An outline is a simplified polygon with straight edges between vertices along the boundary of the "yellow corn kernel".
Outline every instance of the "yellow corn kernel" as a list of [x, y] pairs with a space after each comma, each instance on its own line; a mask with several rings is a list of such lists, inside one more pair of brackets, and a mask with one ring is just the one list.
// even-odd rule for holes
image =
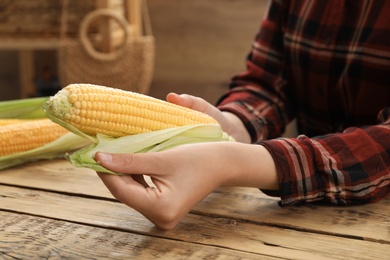
[[59, 125], [54, 123], [46, 118], [45, 119], [23, 120], [22, 122], [11, 124], [5, 125], [0, 127], [0, 156], [4, 156], [26, 151], [37, 148], [55, 140], [60, 137], [69, 132], [69, 131]]
[[65, 122], [75, 127], [81, 131], [89, 135], [94, 136], [98, 133], [116, 137], [131, 135], [187, 125], [202, 124], [217, 124], [216, 120], [206, 114], [145, 95], [128, 91], [112, 88], [88, 84], [71, 84], [60, 91], [50, 99], [48, 108], [51, 114]]
[[28, 120], [33, 120], [31, 119], [0, 119], [0, 126], [3, 126], [13, 124], [24, 122]]

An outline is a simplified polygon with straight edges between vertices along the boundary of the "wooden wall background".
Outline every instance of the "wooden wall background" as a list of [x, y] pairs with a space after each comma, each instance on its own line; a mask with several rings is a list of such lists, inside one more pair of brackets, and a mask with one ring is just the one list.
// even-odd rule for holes
[[[149, 94], [163, 99], [168, 92], [188, 93], [200, 96], [214, 103], [226, 89], [231, 76], [244, 69], [244, 59], [250, 48], [251, 43], [257, 31], [266, 7], [267, 0], [148, 0], [153, 30], [156, 40], [156, 55], [154, 80]], [[18, 67], [18, 56], [16, 51], [9, 51], [1, 50], [0, 55], [0, 100], [14, 99], [19, 97]], [[55, 69], [56, 58], [54, 51], [38, 51], [34, 52], [35, 60], [35, 68], [38, 73], [45, 65], [49, 65]]]
[[157, 43], [157, 53], [155, 77], [155, 81], [152, 87], [151, 94], [164, 98], [166, 90], [197, 95], [205, 98], [211, 102], [215, 102], [226, 89], [231, 77], [245, 68], [244, 60], [251, 46], [253, 38], [257, 32], [267, 4], [267, 0], [217, 0], [209, 1], [205, 0], [197, 1], [187, 0], [183, 1], [171, 0], [151, 0], [150, 4], [153, 25]]

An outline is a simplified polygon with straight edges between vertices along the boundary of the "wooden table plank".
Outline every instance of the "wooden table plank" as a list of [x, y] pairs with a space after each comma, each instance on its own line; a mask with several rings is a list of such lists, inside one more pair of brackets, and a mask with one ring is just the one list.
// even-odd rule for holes
[[[207, 215], [214, 215], [229, 218], [242, 219], [249, 222], [286, 227], [293, 229], [311, 231], [348, 236], [371, 240], [390, 242], [390, 196], [377, 203], [359, 206], [344, 207], [317, 205], [313, 204], [304, 206], [280, 208], [276, 203], [277, 199], [266, 196], [256, 189], [240, 188], [224, 188], [211, 194], [192, 211], [198, 214]], [[53, 160], [51, 161], [38, 162], [0, 172], [0, 183], [50, 190], [67, 193], [81, 194], [87, 196], [107, 198], [113, 198], [97, 176], [94, 171], [82, 168], [76, 168], [64, 160]]]
[[364, 205], [342, 207], [311, 204], [299, 206], [293, 206], [281, 208], [274, 201], [261, 198], [257, 189], [251, 189], [236, 188], [234, 189], [221, 189], [211, 194], [195, 208], [195, 212], [201, 212], [205, 214], [211, 214], [222, 215], [228, 213], [231, 217], [236, 218], [244, 216], [247, 221], [253, 221], [253, 222], [293, 228], [299, 230], [322, 232], [328, 234], [334, 234], [355, 237], [370, 240], [376, 240], [390, 243], [390, 196], [376, 203]]
[[[109, 229], [95, 227], [33, 216], [26, 216], [13, 213], [0, 211], [0, 229], [1, 233], [0, 246], [0, 258], [3, 259], [149, 259], [214, 259], [218, 258], [223, 259], [252, 259], [260, 257], [258, 255], [220, 247], [210, 246], [205, 246], [168, 239], [152, 237]], [[262, 254], [261, 259], [275, 259], [275, 258], [263, 255]]]
[[384, 259], [388, 254], [389, 244], [321, 234], [313, 232], [304, 232], [287, 228], [274, 227], [227, 218], [189, 214], [183, 220], [174, 230], [166, 232], [158, 230], [138, 213], [122, 204], [117, 202], [87, 198], [34, 190], [30, 190], [16, 187], [0, 186], [0, 204], [2, 209], [12, 212], [16, 212], [80, 224], [138, 234], [175, 240], [199, 245], [220, 247], [250, 253], [295, 259]]
[[114, 198], [98, 177], [95, 171], [85, 168], [77, 168], [71, 165], [68, 161], [60, 159], [55, 160], [42, 161], [31, 163], [29, 163], [15, 167], [6, 169], [0, 171], [0, 183], [41, 189], [89, 196], [93, 196], [107, 198]]

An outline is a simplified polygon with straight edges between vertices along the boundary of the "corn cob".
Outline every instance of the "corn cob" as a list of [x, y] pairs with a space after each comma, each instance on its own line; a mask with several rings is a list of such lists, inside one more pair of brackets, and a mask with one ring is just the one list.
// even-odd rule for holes
[[88, 135], [93, 136], [97, 134], [104, 134], [109, 136], [118, 137], [143, 133], [187, 125], [204, 124], [216, 124], [217, 122], [211, 117], [205, 114], [142, 94], [106, 87], [88, 84], [71, 84], [60, 91], [45, 104], [45, 110], [48, 115], [60, 120], [65, 123], [64, 128], [68, 124]]
[[54, 123], [46, 118], [45, 119], [25, 120], [23, 122], [10, 124], [6, 125], [0, 127], [0, 156], [4, 156], [26, 151], [42, 146], [48, 143], [53, 141], [69, 132], [69, 131], [59, 125]]

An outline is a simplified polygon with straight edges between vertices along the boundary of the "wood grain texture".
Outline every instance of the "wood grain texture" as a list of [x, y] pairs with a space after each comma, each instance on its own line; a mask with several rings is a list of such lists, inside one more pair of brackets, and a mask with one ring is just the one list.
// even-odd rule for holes
[[325, 259], [329, 258], [336, 259], [381, 259], [388, 254], [389, 244], [366, 241], [355, 238], [348, 238], [321, 233], [314, 230], [308, 231], [293, 230], [288, 227], [277, 227], [247, 222], [244, 215], [239, 219], [226, 213], [226, 217], [207, 215], [188, 214], [174, 230], [166, 232], [158, 230], [138, 213], [122, 204], [117, 202], [75, 196], [6, 186], [0, 186], [0, 201], [2, 210], [23, 214], [84, 225], [125, 232], [175, 240], [200, 245], [222, 247], [243, 252], [280, 257], [287, 256], [291, 259]]
[[[0, 246], [0, 258], [3, 259], [158, 259], [253, 259], [260, 256], [256, 254], [253, 254], [216, 246], [203, 246], [176, 240], [152, 237], [121, 231], [78, 224], [69, 222], [31, 216], [18, 215], [14, 213], [4, 212], [0, 212], [0, 229], [1, 233]], [[260, 259], [276, 259], [262, 254]]]
[[[255, 189], [249, 189], [237, 188], [233, 189], [219, 190], [209, 196], [195, 209], [210, 214], [223, 214], [227, 211], [230, 216], [238, 218], [243, 215], [247, 221], [252, 221], [258, 223], [266, 223], [272, 225], [289, 227], [299, 230], [312, 231], [338, 235], [355, 237], [360, 239], [384, 241], [390, 244], [390, 196], [377, 203], [355, 206], [342, 207], [317, 204], [311, 204], [300, 206], [293, 206], [281, 208], [272, 200], [262, 197], [266, 195], [259, 195], [259, 191]], [[223, 202], [223, 207], [217, 206]]]
[[0, 183], [26, 187], [32, 187], [46, 190], [50, 190], [60, 192], [78, 194], [88, 196], [93, 196], [113, 199], [113, 197], [98, 177], [95, 171], [85, 168], [76, 168], [67, 161], [58, 158], [57, 160], [41, 161], [22, 165], [0, 171]]
[[[277, 204], [278, 199], [266, 196], [257, 189], [243, 188], [225, 188], [218, 190], [211, 194], [196, 207], [192, 212], [201, 215], [219, 216], [223, 218], [229, 218], [266, 225], [282, 227], [298, 230], [353, 237], [360, 239], [383, 241], [390, 244], [390, 224], [389, 220], [390, 204], [390, 196], [377, 203], [357, 206], [342, 207], [313, 204], [302, 206], [296, 206], [280, 208]], [[5, 170], [0, 173], [0, 183], [24, 187], [30, 187], [63, 193], [78, 194], [89, 197], [114, 199], [93, 170], [81, 168], [76, 168], [66, 161], [62, 160], [54, 160], [32, 163], [11, 169]]]

